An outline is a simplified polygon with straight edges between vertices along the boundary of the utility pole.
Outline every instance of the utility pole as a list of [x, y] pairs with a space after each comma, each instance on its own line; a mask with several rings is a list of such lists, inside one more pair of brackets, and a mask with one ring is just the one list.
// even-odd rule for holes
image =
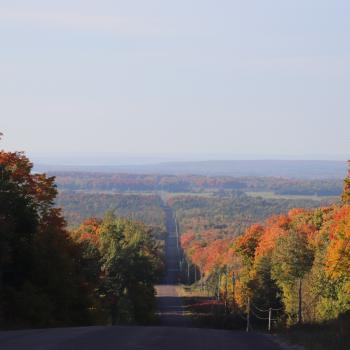
[[271, 318], [272, 314], [272, 308], [269, 308], [269, 313], [268, 328], [269, 333], [271, 330], [271, 320], [272, 316]]
[[177, 249], [179, 252], [179, 233], [177, 220], [175, 215], [174, 217], [175, 229], [176, 235]]
[[188, 258], [186, 262], [187, 262], [187, 283], [190, 284], [190, 264], [188, 260]]
[[299, 282], [298, 299], [298, 324], [302, 324], [302, 278], [299, 278]]
[[248, 297], [247, 310], [247, 321], [246, 332], [249, 332], [250, 328], [250, 297]]
[[219, 302], [220, 298], [220, 294], [221, 278], [221, 273], [219, 272], [218, 278], [217, 293], [217, 299]]
[[225, 312], [228, 313], [228, 268], [226, 264], [225, 271]]

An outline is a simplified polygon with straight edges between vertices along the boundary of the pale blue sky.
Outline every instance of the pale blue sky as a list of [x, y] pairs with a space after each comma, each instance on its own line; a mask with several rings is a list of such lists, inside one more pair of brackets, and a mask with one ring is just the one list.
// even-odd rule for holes
[[88, 0], [32, 1], [0, 0], [0, 130], [6, 134], [1, 146], [10, 149], [21, 149], [31, 152], [89, 152], [221, 154], [291, 155], [324, 154], [330, 156], [350, 153], [350, 0], [322, 0], [152, 0], [126, 1]]

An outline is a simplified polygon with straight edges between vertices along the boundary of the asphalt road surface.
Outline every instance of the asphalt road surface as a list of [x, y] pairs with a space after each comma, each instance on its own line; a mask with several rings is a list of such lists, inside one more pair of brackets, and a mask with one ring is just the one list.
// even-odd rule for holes
[[263, 350], [276, 350], [280, 348], [263, 335], [249, 333], [218, 330], [175, 327], [130, 327], [114, 326], [112, 327], [98, 327], [66, 328], [39, 330], [32, 330], [0, 332], [0, 350], [106, 350], [188, 350], [248, 350], [252, 349]]
[[252, 349], [263, 350], [276, 350], [281, 348], [267, 337], [261, 334], [209, 329], [191, 328], [191, 323], [184, 310], [181, 300], [176, 291], [179, 274], [179, 262], [178, 239], [174, 220], [170, 208], [164, 208], [166, 214], [168, 235], [166, 243], [166, 274], [162, 284], [156, 287], [158, 314], [161, 325], [157, 327], [135, 327], [113, 326], [63, 328], [32, 330], [10, 331], [0, 332], [0, 350], [113, 350], [187, 350], [227, 350], [248, 350]]
[[165, 244], [166, 268], [166, 273], [162, 284], [157, 286], [156, 285], [157, 297], [157, 308], [160, 321], [163, 326], [189, 327], [191, 323], [188, 317], [186, 317], [185, 311], [181, 299], [177, 293], [176, 286], [179, 281], [179, 275], [180, 271], [179, 266], [179, 242], [176, 230], [176, 224], [171, 209], [165, 206], [164, 210], [166, 215], [166, 227], [168, 235]]

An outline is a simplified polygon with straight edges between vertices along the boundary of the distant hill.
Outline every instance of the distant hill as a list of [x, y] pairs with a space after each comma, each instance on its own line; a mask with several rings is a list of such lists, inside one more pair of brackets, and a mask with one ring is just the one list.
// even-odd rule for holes
[[182, 162], [166, 162], [151, 164], [114, 166], [104, 165], [81, 165], [77, 166], [73, 165], [51, 165], [37, 164], [34, 169], [36, 172], [48, 171], [52, 172], [59, 171], [78, 171], [120, 173], [143, 174], [195, 175], [218, 176], [228, 176], [239, 177], [243, 176], [299, 178], [306, 179], [322, 179], [329, 178], [344, 179], [347, 173], [347, 163], [343, 161], [302, 160], [210, 160], [208, 161]]

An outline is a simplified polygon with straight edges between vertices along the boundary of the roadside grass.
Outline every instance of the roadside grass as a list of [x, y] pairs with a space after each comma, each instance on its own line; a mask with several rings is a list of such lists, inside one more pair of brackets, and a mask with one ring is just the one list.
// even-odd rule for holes
[[302, 346], [308, 350], [346, 350], [350, 349], [350, 312], [342, 315], [336, 320], [335, 320], [320, 324], [307, 324], [300, 326], [296, 326], [286, 329], [281, 330], [278, 335], [287, 340], [289, 343]]
[[215, 300], [217, 299], [209, 295], [207, 290], [202, 289], [200, 285], [193, 285], [189, 286], [183, 285], [179, 285], [177, 288], [178, 295], [181, 296], [186, 310], [186, 314], [190, 317], [194, 326], [202, 328], [227, 329], [237, 329], [242, 330], [245, 326], [245, 320], [240, 317], [239, 315], [226, 312], [223, 302]]
[[[350, 350], [350, 312], [342, 315], [336, 320], [320, 324], [305, 324], [301, 326], [295, 326], [288, 328], [281, 326], [274, 330], [273, 334], [282, 341], [286, 348], [291, 349], [320, 350]], [[226, 313], [225, 308], [223, 303], [218, 301], [212, 296], [208, 295], [207, 291], [202, 289], [200, 285], [181, 285], [177, 286], [177, 294], [182, 297], [187, 314], [191, 319], [194, 326], [204, 328], [233, 329], [244, 330], [246, 326], [246, 321], [243, 315], [231, 313]], [[257, 320], [252, 319], [254, 330], [266, 332], [265, 328], [266, 324], [259, 324]]]

